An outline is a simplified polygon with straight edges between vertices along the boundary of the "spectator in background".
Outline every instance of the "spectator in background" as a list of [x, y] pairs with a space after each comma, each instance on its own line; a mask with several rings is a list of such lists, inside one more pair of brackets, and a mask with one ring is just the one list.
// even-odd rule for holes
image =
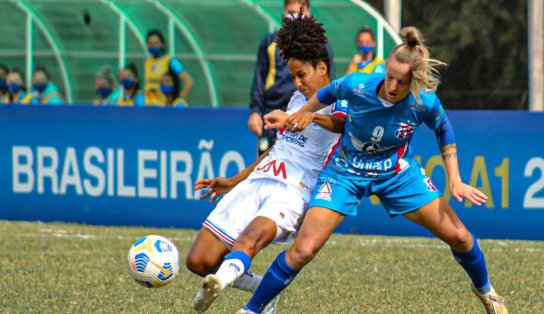
[[354, 56], [351, 63], [348, 68], [346, 75], [353, 72], [370, 73], [385, 73], [385, 62], [382, 58], [375, 56], [375, 51], [376, 43], [373, 31], [369, 26], [364, 26], [357, 33], [356, 43], [359, 53]]
[[159, 30], [151, 30], [147, 35], [147, 41], [148, 51], [152, 55], [145, 60], [144, 79], [145, 77], [145, 105], [166, 105], [165, 99], [163, 94], [160, 90], [163, 75], [168, 72], [172, 72], [182, 83], [182, 89], [174, 98], [180, 97], [186, 99], [193, 87], [194, 82], [191, 76], [187, 71], [179, 59], [166, 53], [167, 47], [164, 37]]
[[22, 71], [17, 68], [13, 68], [8, 74], [7, 78], [8, 94], [8, 103], [13, 104], [30, 104], [32, 99], [32, 94], [27, 93], [24, 80]]
[[171, 72], [168, 72], [163, 75], [160, 88], [161, 92], [163, 95], [165, 100], [164, 104], [159, 105], [161, 106], [168, 107], [187, 107], [187, 103], [184, 99], [180, 97], [176, 97], [179, 93], [179, 88], [178, 77]]
[[122, 69], [120, 73], [119, 78], [120, 87], [119, 92], [115, 93], [114, 92], [115, 98], [112, 98], [112, 103], [121, 106], [145, 106], [145, 98], [143, 93], [140, 88], [140, 81], [138, 71], [136, 65], [133, 63], [131, 63]]
[[118, 95], [119, 91], [114, 94], [115, 82], [115, 78], [113, 74], [110, 66], [105, 66], [100, 70], [96, 76], [95, 81], [95, 89], [97, 96], [99, 97], [92, 102], [96, 105], [109, 105], [114, 104], [113, 100], [118, 99]]
[[[280, 55], [280, 53], [276, 46], [277, 36], [276, 31], [267, 35], [262, 41], [258, 49], [256, 67], [251, 90], [250, 111], [250, 115], [248, 121], [248, 127], [250, 131], [258, 135], [257, 149], [259, 156], [274, 144], [276, 135], [276, 131], [272, 129], [268, 130], [264, 129], [263, 118], [264, 115], [276, 109], [285, 110], [295, 89], [296, 89], [294, 84], [286, 62]], [[302, 7], [304, 16], [309, 16], [311, 12], [309, 0], [284, 0], [284, 4], [283, 13], [284, 17], [289, 17], [298, 16]], [[332, 49], [327, 45], [331, 62], [330, 61], [329, 75], [332, 80], [334, 78], [333, 57]]]
[[33, 90], [32, 97], [33, 95], [32, 104], [44, 104], [59, 105], [64, 103], [63, 99], [59, 91], [59, 89], [56, 85], [51, 79], [50, 73], [48, 71], [45, 66], [38, 66], [35, 70], [33, 74], [32, 86]]
[[6, 65], [2, 64], [0, 64], [0, 104], [9, 102], [8, 101], [8, 92], [7, 81], [7, 77], [9, 70], [9, 69]]

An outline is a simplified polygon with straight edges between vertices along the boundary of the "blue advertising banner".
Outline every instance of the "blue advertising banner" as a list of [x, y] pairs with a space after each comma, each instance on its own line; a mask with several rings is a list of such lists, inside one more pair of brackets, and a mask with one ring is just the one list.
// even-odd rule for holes
[[[247, 129], [247, 109], [93, 107], [87, 106], [44, 107], [32, 106], [1, 106], [0, 114], [0, 219], [78, 222], [92, 224], [198, 228], [214, 205], [198, 199], [200, 192], [191, 189], [198, 178], [232, 175], [254, 161], [256, 138]], [[479, 188], [489, 196], [487, 204], [476, 207], [467, 202], [450, 201], [467, 227], [480, 238], [531, 239], [544, 240], [544, 118], [544, 114], [515, 111], [448, 111], [456, 133], [461, 174], [464, 181]], [[401, 217], [389, 218], [376, 198], [362, 200], [357, 217], [349, 217], [338, 228], [338, 232], [351, 233], [415, 236], [430, 236], [427, 231]], [[450, 198], [443, 165], [434, 135], [423, 125], [416, 133], [413, 143], [415, 153], [436, 186], [443, 191], [446, 198]]]
[[197, 178], [234, 175], [256, 156], [255, 139], [246, 129], [247, 110], [154, 108], [70, 106], [63, 107], [3, 106], [0, 110], [0, 159], [0, 219], [10, 219], [77, 222], [91, 224], [199, 227], [211, 208], [210, 203], [198, 200], [201, 191], [193, 191], [193, 184]]

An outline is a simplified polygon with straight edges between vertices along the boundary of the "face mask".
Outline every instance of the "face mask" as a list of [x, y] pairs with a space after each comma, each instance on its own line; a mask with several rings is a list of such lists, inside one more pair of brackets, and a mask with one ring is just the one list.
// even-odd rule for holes
[[161, 92], [166, 95], [170, 95], [173, 94], [173, 87], [174, 86], [170, 85], [161, 84]]
[[365, 56], [374, 51], [374, 47], [369, 45], [359, 45], [358, 48], [361, 54]]
[[120, 81], [120, 83], [126, 91], [127, 90], [132, 89], [136, 84], [135, 80], [125, 79], [124, 79]]
[[7, 88], [7, 84], [6, 79], [2, 78], [0, 78], [0, 89], [4, 89]]
[[96, 92], [101, 98], [105, 98], [109, 96], [112, 92], [112, 89], [108, 87], [101, 87], [97, 89]]
[[36, 83], [38, 84], [33, 84], [33, 86], [34, 90], [39, 92], [41, 93], [46, 89], [47, 85], [47, 83]]
[[20, 84], [14, 83], [10, 83], [9, 85], [8, 83], [8, 88], [11, 93], [15, 94], [21, 91], [22, 89], [22, 85]]
[[153, 57], [158, 57], [162, 54], [164, 50], [163, 47], [150, 47], [149, 46], [148, 51]]
[[[287, 19], [292, 20], [296, 19], [300, 17], [300, 13], [290, 14], [291, 13], [287, 13], [282, 16]], [[302, 15], [303, 18], [307, 17], [305, 16], [307, 15]]]

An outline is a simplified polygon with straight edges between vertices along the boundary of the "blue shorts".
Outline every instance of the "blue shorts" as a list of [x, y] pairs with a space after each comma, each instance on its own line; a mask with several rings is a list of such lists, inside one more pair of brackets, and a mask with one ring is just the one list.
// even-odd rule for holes
[[356, 216], [358, 203], [361, 198], [376, 195], [380, 200], [390, 216], [402, 215], [416, 210], [420, 208], [441, 196], [441, 192], [434, 186], [430, 178], [426, 175], [424, 170], [416, 161], [412, 160], [409, 167], [395, 176], [383, 179], [377, 178], [363, 178], [338, 171], [333, 167], [328, 167], [321, 172], [310, 201], [309, 207], [317, 206], [327, 208], [342, 214]]

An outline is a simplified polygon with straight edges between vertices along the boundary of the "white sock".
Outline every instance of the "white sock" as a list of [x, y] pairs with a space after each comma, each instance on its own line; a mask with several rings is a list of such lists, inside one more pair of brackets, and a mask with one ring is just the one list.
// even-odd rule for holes
[[228, 259], [223, 262], [218, 270], [216, 274], [220, 279], [222, 286], [221, 290], [232, 284], [236, 280], [242, 276], [245, 272], [243, 262], [239, 259], [233, 258], [235, 259]]
[[253, 293], [254, 293], [257, 288], [262, 280], [262, 276], [255, 274], [251, 272], [246, 272], [240, 277], [231, 284], [235, 288]]

